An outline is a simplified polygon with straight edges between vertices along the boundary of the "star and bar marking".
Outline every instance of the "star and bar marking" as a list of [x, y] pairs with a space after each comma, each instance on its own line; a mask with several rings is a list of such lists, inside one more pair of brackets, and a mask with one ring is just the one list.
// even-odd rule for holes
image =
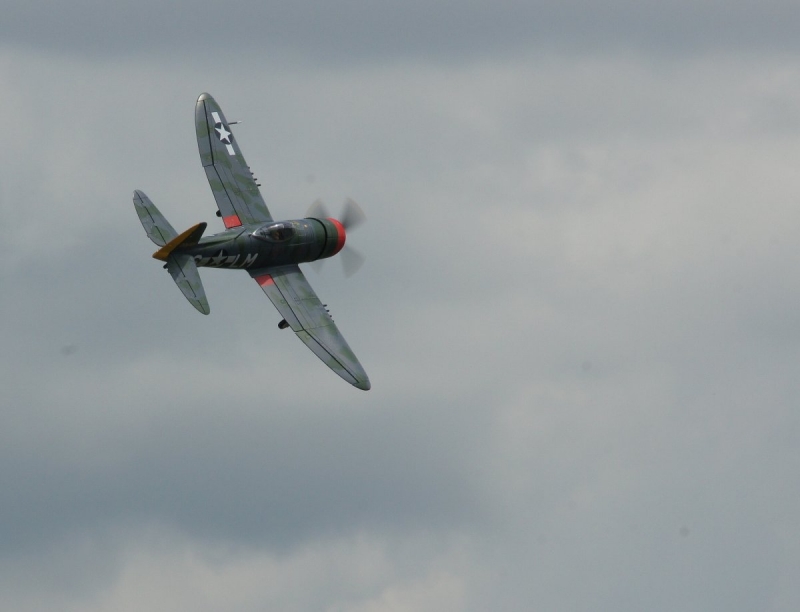
[[234, 156], [235, 152], [232, 145], [232, 132], [229, 131], [222, 121], [218, 112], [214, 111], [211, 114], [215, 124], [214, 128], [217, 133], [219, 140], [225, 145], [229, 155]]

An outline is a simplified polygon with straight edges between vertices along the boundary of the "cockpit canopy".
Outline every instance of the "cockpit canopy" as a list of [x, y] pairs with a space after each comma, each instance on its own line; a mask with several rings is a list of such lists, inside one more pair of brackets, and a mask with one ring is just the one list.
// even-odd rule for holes
[[253, 234], [257, 238], [273, 242], [282, 242], [294, 237], [295, 231], [291, 223], [284, 222], [280, 222], [258, 228]]

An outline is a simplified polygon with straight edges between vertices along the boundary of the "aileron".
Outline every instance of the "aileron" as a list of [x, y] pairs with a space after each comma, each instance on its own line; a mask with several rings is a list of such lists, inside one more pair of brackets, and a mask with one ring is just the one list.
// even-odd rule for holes
[[221, 109], [213, 98], [204, 92], [198, 99], [195, 112], [196, 131], [199, 154], [213, 194], [222, 218], [227, 220], [226, 227], [235, 227], [234, 220], [238, 220], [239, 225], [271, 221], [272, 217], [263, 199], [253, 176], [248, 167]]
[[327, 365], [341, 377], [357, 387], [366, 390], [370, 389], [370, 383], [365, 371], [341, 334], [324, 306], [320, 301], [306, 279], [299, 266], [294, 265], [250, 271], [250, 273], [297, 336]]
[[319, 261], [334, 256], [344, 250], [342, 261], [346, 271], [353, 271], [357, 266], [348, 265], [346, 255], [359, 265], [363, 258], [345, 244], [347, 228], [359, 225], [365, 217], [356, 203], [348, 200], [339, 219], [329, 216], [321, 203], [315, 203], [304, 218], [274, 221], [260, 193], [258, 184], [246, 163], [222, 110], [210, 95], [204, 93], [198, 97], [195, 109], [196, 134], [200, 159], [226, 230], [205, 236], [206, 222], [201, 222], [181, 233], [177, 232], [144, 193], [138, 190], [133, 195], [134, 208], [147, 235], [159, 248], [152, 256], [167, 263], [163, 265], [187, 300], [201, 313], [209, 314], [210, 310], [198, 270], [202, 266], [223, 269], [244, 269], [253, 277], [284, 319], [278, 325], [279, 329], [291, 328], [302, 342], [337, 375], [359, 389], [368, 390], [371, 386], [368, 376], [297, 264]]

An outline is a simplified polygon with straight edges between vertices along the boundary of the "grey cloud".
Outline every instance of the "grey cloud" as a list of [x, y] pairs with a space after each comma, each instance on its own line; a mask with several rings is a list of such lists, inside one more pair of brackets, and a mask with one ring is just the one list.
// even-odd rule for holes
[[[451, 402], [441, 402], [433, 413], [423, 407], [430, 399], [414, 394], [398, 402], [383, 394], [370, 412], [348, 412], [348, 395], [335, 387], [300, 398], [307, 368], [326, 374], [314, 357], [291, 351], [294, 338], [278, 344], [274, 318], [244, 275], [223, 289], [210, 282], [217, 324], [199, 325], [210, 321], [192, 314], [156, 263], [147, 260], [151, 248], [136, 227], [136, 242], [89, 235], [88, 248], [62, 252], [64, 264], [28, 265], [4, 277], [5, 286], [23, 287], [27, 278], [36, 280], [27, 290], [3, 294], [4, 415], [2, 537], [3, 554], [118, 523], [163, 522], [200, 538], [222, 538], [287, 547], [324, 533], [348, 533], [364, 528], [428, 528], [453, 526], [476, 519], [482, 508], [469, 482], [469, 467], [480, 444], [475, 423], [449, 424], [459, 411]], [[116, 251], [112, 265], [93, 264], [93, 273], [75, 275], [72, 262], [100, 262]], [[160, 273], [152, 276], [129, 257], [135, 250]], [[203, 370], [234, 368], [198, 386]], [[241, 312], [235, 304], [249, 299], [252, 306], [240, 320], [225, 322]], [[275, 359], [280, 352], [289, 350], [289, 361]], [[74, 354], [64, 354], [62, 346], [75, 345]], [[335, 382], [321, 377], [322, 389]]]
[[792, 25], [799, 17], [796, 5], [778, 0], [764, 4], [705, 2], [640, 3], [623, 0], [609, 3], [573, 2], [412, 2], [376, 4], [364, 1], [267, 3], [240, 0], [222, 6], [204, 1], [167, 4], [149, 1], [115, 5], [85, 0], [66, 4], [58, 2], [16, 3], [7, 8], [0, 32], [6, 44], [98, 56], [166, 53], [193, 54], [197, 60], [218, 53], [264, 53], [266, 61], [295, 58], [315, 62], [377, 61], [401, 58], [434, 58], [458, 62], [464, 59], [513, 54], [523, 49], [593, 52], [613, 50], [636, 50], [672, 55], [719, 49], [793, 49], [796, 43]]
[[[195, 537], [214, 540], [224, 538], [251, 546], [294, 547], [316, 537], [352, 534], [364, 529], [454, 529], [479, 517], [480, 503], [467, 481], [478, 442], [474, 424], [452, 428], [443, 423], [440, 409], [434, 421], [408, 405], [386, 405], [383, 413], [357, 419], [334, 407], [293, 417], [280, 412], [297, 411], [297, 405], [269, 401], [277, 394], [265, 388], [261, 403], [250, 406], [263, 414], [257, 418], [218, 402], [193, 401], [191, 410], [176, 407], [174, 400], [153, 404], [146, 428], [121, 429], [117, 420], [133, 418], [134, 407], [112, 396], [102, 400], [92, 414], [94, 432], [65, 424], [60, 434], [66, 443], [45, 453], [34, 443], [26, 450], [16, 446], [3, 452], [6, 469], [3, 484], [8, 500], [3, 509], [3, 554], [9, 555], [23, 548], [94, 530], [103, 525], [164, 523]], [[64, 389], [64, 401], [49, 407], [28, 404], [25, 417], [7, 413], [12, 431], [27, 438], [54, 436], [52, 428], [38, 424], [43, 418], [65, 423], [54, 411], [80, 412], [81, 393]]]
[[[684, 62], [622, 57], [524, 57], [461, 67], [411, 63], [389, 66], [264, 67], [254, 55], [239, 63], [83, 59], [5, 55], [3, 80], [16, 84], [2, 100], [9, 146], [0, 149], [6, 232], [0, 246], [0, 387], [3, 391], [0, 455], [3, 602], [38, 604], [43, 592], [73, 600], [74, 609], [141, 609], [140, 601], [196, 610], [198, 582], [207, 601], [231, 599], [244, 611], [280, 599], [282, 609], [494, 609], [752, 609], [759, 600], [776, 610], [797, 608], [797, 373], [796, 192], [798, 68], [793, 58], [728, 56]], [[293, 215], [321, 195], [335, 208], [349, 194], [364, 206], [370, 222], [351, 239], [370, 257], [360, 275], [344, 283], [334, 262], [312, 281], [371, 375], [374, 390], [356, 396], [293, 338], [276, 330], [277, 315], [246, 275], [203, 273], [213, 313], [204, 318], [192, 310], [160, 268], [131, 208], [131, 189], [145, 189], [177, 228], [216, 219], [196, 152], [190, 115], [196, 94], [214, 92], [229, 116], [245, 120], [236, 133], [275, 213]], [[56, 578], [9, 583], [32, 565], [52, 569]]]

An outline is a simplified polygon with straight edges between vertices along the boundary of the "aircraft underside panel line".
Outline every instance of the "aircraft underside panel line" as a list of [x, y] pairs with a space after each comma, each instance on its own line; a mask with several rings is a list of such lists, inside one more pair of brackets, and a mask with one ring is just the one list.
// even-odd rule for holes
[[358, 388], [365, 390], [370, 389], [370, 383], [365, 371], [333, 321], [330, 315], [309, 284], [297, 264], [248, 271], [298, 337], [332, 370], [345, 380]]
[[159, 247], [152, 257], [167, 263], [164, 267], [187, 300], [202, 314], [209, 314], [210, 310], [197, 267], [246, 269], [276, 308], [283, 319], [278, 325], [279, 329], [290, 327], [301, 341], [336, 374], [356, 388], [369, 391], [371, 385], [368, 376], [298, 265], [336, 255], [344, 246], [347, 228], [355, 227], [364, 219], [359, 207], [348, 200], [341, 221], [324, 214], [321, 204], [311, 208], [319, 212], [302, 219], [274, 220], [260, 193], [259, 185], [244, 158], [228, 121], [213, 97], [205, 92], [198, 97], [195, 107], [195, 128], [199, 155], [221, 219], [227, 230], [203, 236], [207, 223], [201, 222], [178, 234], [146, 195], [137, 189], [133, 196], [134, 207], [147, 236]]
[[188, 301], [201, 313], [207, 315], [211, 312], [209, 306], [201, 281], [197, 267], [192, 256], [181, 254], [172, 254], [168, 256], [167, 265], [167, 269], [174, 281]]
[[156, 207], [147, 195], [142, 190], [135, 190], [133, 197], [133, 201], [135, 209], [148, 237], [151, 241], [160, 246], [164, 246], [168, 242], [177, 236], [177, 233], [171, 225]]
[[205, 93], [198, 98], [195, 111], [195, 123], [198, 149], [202, 165], [206, 171], [209, 184], [222, 217], [230, 219], [235, 216], [243, 225], [272, 221], [272, 217], [260, 193], [259, 189], [225, 117], [220, 107], [209, 94]]

